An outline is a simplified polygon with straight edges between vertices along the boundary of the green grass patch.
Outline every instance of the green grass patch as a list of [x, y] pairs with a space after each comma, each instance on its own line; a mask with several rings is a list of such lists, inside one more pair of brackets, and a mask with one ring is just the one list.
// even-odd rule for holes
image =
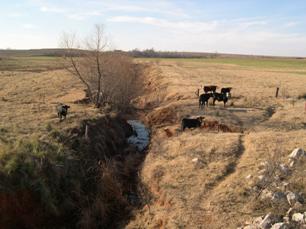
[[28, 57], [24, 56], [25, 57], [10, 57], [2, 58], [0, 61], [0, 71], [26, 71], [39, 72], [49, 70], [62, 68], [59, 59], [60, 61], [59, 57], [39, 56], [32, 57]]
[[266, 68], [297, 69], [306, 69], [306, 59], [282, 58], [246, 58], [238, 57], [233, 58], [227, 57], [229, 58], [138, 58], [143, 61], [162, 62], [169, 62], [184, 63], [207, 64], [221, 64], [236, 65], [242, 67]]

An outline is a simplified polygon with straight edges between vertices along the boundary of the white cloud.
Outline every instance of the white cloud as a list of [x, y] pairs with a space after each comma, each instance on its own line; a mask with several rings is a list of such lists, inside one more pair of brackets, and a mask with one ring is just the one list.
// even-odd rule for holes
[[78, 7], [78, 9], [70, 8], [69, 9], [64, 7], [50, 6], [44, 5], [40, 7], [40, 11], [42, 12], [51, 13], [62, 14], [66, 17], [73, 20], [84, 20], [88, 18], [89, 17], [102, 15], [102, 12], [97, 10], [81, 9], [81, 11]]
[[285, 22], [284, 27], [291, 28], [291, 27], [295, 27], [300, 23], [295, 21], [291, 21], [286, 23]]
[[25, 29], [32, 30], [32, 29], [36, 29], [38, 27], [36, 25], [32, 24], [24, 24], [21, 26]]
[[19, 18], [23, 16], [24, 16], [24, 14], [20, 12], [11, 12], [13, 13], [8, 13], [7, 16], [11, 18]]
[[[256, 17], [239, 18], [241, 15], [229, 15], [230, 21], [223, 15], [212, 14], [215, 10], [203, 7], [196, 8], [197, 4], [186, 1], [158, 0], [85, 0], [65, 0], [61, 1], [41, 0], [28, 0], [39, 11], [46, 14], [50, 18], [60, 16], [68, 19], [88, 22], [88, 26], [92, 26], [93, 20], [106, 21], [110, 22], [109, 31], [114, 39], [118, 49], [149, 48], [153, 47], [159, 50], [169, 50], [202, 51], [257, 54], [282, 55], [299, 55], [306, 56], [306, 31], [301, 20], [295, 19], [298, 17], [278, 17], [271, 15]], [[56, 39], [53, 34], [49, 34], [49, 29], [56, 30], [50, 23], [50, 28], [37, 28], [34, 24], [39, 23], [35, 21], [25, 21], [33, 24], [25, 24], [20, 26], [30, 34], [34, 34], [31, 30], [36, 29], [34, 33], [48, 34], [49, 41], [54, 40], [52, 44], [56, 47]], [[68, 20], [63, 20], [63, 27], [68, 30], [72, 27], [80, 25], [80, 30], [85, 31], [84, 23], [72, 23]], [[28, 46], [32, 45], [43, 46], [40, 42], [34, 43], [29, 40], [15, 40]], [[11, 13], [10, 17], [22, 17], [16, 10], [16, 14]], [[301, 34], [292, 33], [293, 29]], [[212, 20], [204, 19], [208, 17]]]
[[108, 19], [108, 21], [113, 22], [118, 22], [137, 23], [151, 25], [166, 28], [178, 30], [187, 30], [192, 32], [193, 31], [197, 32], [198, 31], [211, 31], [217, 28], [219, 22], [215, 21], [208, 22], [194, 21], [173, 21], [151, 17], [144, 17], [122, 16], [116, 16]]
[[40, 9], [41, 12], [45, 12], [60, 13], [65, 13], [66, 11], [65, 9], [57, 7], [41, 6]]
[[71, 19], [82, 20], [87, 18], [91, 16], [97, 16], [103, 13], [107, 13], [111, 12], [114, 13], [118, 12], [133, 13], [150, 13], [167, 15], [171, 16], [182, 17], [187, 18], [188, 16], [182, 8], [176, 7], [173, 3], [166, 1], [162, 0], [150, 1], [138, 1], [131, 3], [131, 2], [119, 0], [115, 1], [98, 1], [96, 0], [88, 1], [86, 5], [80, 10], [81, 2], [75, 1], [74, 4], [69, 6], [69, 8], [63, 4], [62, 6], [56, 5], [50, 1], [46, 0], [31, 0], [34, 4], [38, 5], [41, 12], [57, 13], [61, 13], [65, 15]]
[[138, 12], [145, 13], [154, 13], [172, 16], [183, 17], [188, 17], [187, 13], [182, 9], [178, 7], [174, 4], [169, 1], [159, 0], [151, 1], [153, 0], [145, 1], [134, 1], [133, 3], [126, 1], [103, 1], [103, 2], [93, 0], [95, 1], [91, 1], [91, 2], [101, 6], [101, 8], [107, 11], [121, 12], [132, 13]]
[[[224, 21], [196, 21], [186, 20], [176, 21], [147, 17], [116, 16], [109, 19], [110, 22], [123, 23], [145, 24], [153, 26], [160, 29], [154, 31], [150, 36], [138, 34], [139, 38], [135, 41], [129, 40], [130, 44], [126, 44], [116, 39], [116, 44], [123, 47], [144, 48], [153, 47], [158, 50], [198, 51], [237, 53], [276, 55], [295, 55], [306, 56], [306, 45], [301, 48], [301, 44], [306, 44], [306, 37], [299, 34], [288, 33], [288, 31], [282, 31], [274, 28], [271, 22], [261, 19], [240, 19]], [[154, 32], [159, 33], [154, 35]]]
[[66, 15], [69, 19], [78, 20], [84, 20], [89, 17], [94, 16], [101, 16], [102, 14], [101, 12], [97, 11], [94, 11], [90, 12], [85, 12], [81, 13], [77, 12], [73, 13], [67, 13]]

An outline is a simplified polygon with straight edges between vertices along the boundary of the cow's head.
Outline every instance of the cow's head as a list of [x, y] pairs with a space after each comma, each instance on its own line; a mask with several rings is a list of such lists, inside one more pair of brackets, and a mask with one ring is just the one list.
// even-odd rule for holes
[[205, 118], [204, 116], [200, 116], [196, 118], [198, 119], [196, 120], [198, 120], [202, 123]]
[[231, 96], [230, 92], [226, 92], [226, 97], [229, 99]]

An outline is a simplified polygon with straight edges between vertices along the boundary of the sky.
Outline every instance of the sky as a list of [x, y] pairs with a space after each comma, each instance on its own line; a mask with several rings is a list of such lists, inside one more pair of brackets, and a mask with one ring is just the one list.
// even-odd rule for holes
[[95, 24], [103, 24], [112, 48], [125, 50], [154, 48], [156, 50], [230, 53], [258, 55], [295, 56], [306, 56], [306, 0], [300, 0], [169, 0], [0, 0], [0, 49], [8, 49], [58, 48], [63, 32], [74, 33], [81, 37], [85, 37], [92, 33]]

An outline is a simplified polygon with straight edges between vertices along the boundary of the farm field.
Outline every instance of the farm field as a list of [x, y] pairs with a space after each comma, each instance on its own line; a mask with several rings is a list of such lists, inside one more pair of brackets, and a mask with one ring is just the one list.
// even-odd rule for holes
[[0, 229], [67, 229], [302, 229], [306, 229], [306, 24], [305, 16], [306, 1], [253, 1], [235, 0], [201, 1], [161, 0], [151, 1], [129, 0], [104, 1], [100, 0], [80, 1], [21, 0], [1, 2], [0, 71]]
[[191, 62], [194, 67], [198, 64], [202, 66], [206, 64], [210, 65], [215, 64], [222, 64], [235, 65], [241, 67], [251, 68], [251, 67], [271, 69], [280, 69], [284, 70], [285, 68], [295, 71], [305, 71], [305, 64], [306, 60], [303, 58], [288, 58], [258, 57], [252, 57], [227, 57], [205, 58], [138, 58], [141, 60], [151, 62], [153, 61], [158, 62], [167, 62], [174, 63], [172, 62], [181, 63]]
[[[134, 61], [146, 64], [144, 87], [141, 95], [134, 99], [135, 113], [123, 115], [144, 121], [151, 130], [151, 142], [140, 172], [140, 178], [147, 191], [140, 209], [134, 211], [134, 216], [131, 221], [125, 223], [127, 228], [225, 228], [236, 228], [258, 216], [262, 216], [270, 212], [281, 214], [289, 207], [284, 210], [262, 200], [254, 188], [258, 182], [259, 172], [267, 160], [270, 164], [287, 163], [288, 155], [297, 147], [306, 148], [306, 113], [305, 109], [306, 61], [293, 59], [255, 59], [233, 58], [199, 59], [138, 59]], [[53, 132], [60, 133], [77, 127], [84, 119], [95, 119], [104, 117], [103, 113], [92, 106], [80, 102], [85, 96], [83, 85], [59, 66], [57, 57], [12, 56], [8, 59], [1, 59], [0, 64], [0, 149], [1, 158], [6, 160], [5, 152], [9, 145], [16, 146], [25, 139], [37, 139], [51, 142], [55, 140], [49, 135]], [[216, 106], [209, 105], [202, 110], [198, 108], [198, 99], [196, 91], [206, 85], [218, 85], [217, 92], [222, 87], [232, 87], [232, 96], [225, 108], [222, 103], [216, 102]], [[304, 167], [296, 167], [295, 176], [286, 177], [290, 189], [297, 192], [306, 192], [306, 181], [303, 177]], [[184, 116], [205, 116], [203, 128], [181, 131], [180, 122]], [[60, 102], [71, 105], [67, 119], [63, 122], [59, 122], [54, 106]], [[17, 165], [11, 163], [7, 167], [3, 162], [1, 172], [6, 171]], [[279, 97], [275, 98], [276, 87], [280, 87]], [[110, 133], [103, 133], [103, 141], [108, 139]], [[116, 138], [112, 138], [112, 145], [117, 143]], [[136, 163], [130, 158], [130, 163]], [[132, 167], [129, 163], [127, 169]], [[216, 128], [215, 123], [221, 128]]]
[[[80, 99], [84, 98], [85, 94], [83, 87], [79, 81], [58, 67], [58, 59], [51, 57], [15, 57], [6, 61], [0, 61], [0, 115], [0, 125], [3, 133], [8, 141], [10, 139], [14, 140], [25, 137], [30, 137], [33, 135], [39, 136], [47, 133], [46, 128], [48, 125], [57, 124], [58, 120], [55, 108], [59, 102], [72, 104]], [[69, 128], [76, 124], [80, 119], [88, 117], [90, 113], [93, 109], [87, 106], [80, 104], [75, 104], [72, 109], [70, 118], [61, 128]]]
[[[121, 206], [128, 205], [122, 201], [122, 194], [104, 195], [106, 199], [96, 201], [99, 181], [95, 181], [92, 185], [88, 185], [89, 176], [95, 176], [92, 172], [88, 173], [88, 168], [98, 168], [97, 161], [114, 151], [121, 152], [126, 146], [125, 139], [128, 129], [122, 129], [125, 123], [114, 114], [106, 115], [86, 102], [81, 101], [85, 96], [84, 87], [77, 79], [58, 67], [56, 58], [46, 57], [19, 56], [13, 57], [8, 62], [0, 60], [0, 177], [0, 220], [1, 228], [70, 228], [77, 224], [97, 224], [97, 220], [90, 217], [82, 218], [83, 212], [95, 211], [95, 209], [88, 209], [88, 201], [107, 204], [109, 210], [106, 214], [112, 214], [112, 208], [115, 202]], [[66, 120], [60, 122], [57, 114], [56, 107], [60, 102], [71, 106]], [[116, 174], [119, 170], [107, 168], [108, 173], [117, 177], [116, 181], [110, 180], [109, 189], [113, 185], [121, 186], [121, 182]], [[84, 121], [91, 129], [87, 137], [92, 141], [89, 145], [84, 138]], [[98, 221], [103, 224], [111, 223], [108, 216], [101, 214], [102, 220]], [[116, 218], [124, 217], [128, 213], [124, 213]], [[129, 178], [125, 175], [125, 182], [129, 182]], [[86, 198], [86, 203], [82, 204], [82, 198]], [[105, 175], [101, 180], [106, 179], [110, 179]], [[122, 162], [116, 162], [123, 168]], [[99, 189], [99, 194], [106, 190]], [[118, 219], [115, 223], [122, 223]], [[82, 190], [82, 194], [77, 193]]]
[[[263, 216], [270, 212], [283, 216], [290, 206], [285, 206], [285, 210], [263, 199], [256, 190], [259, 179], [260, 172], [264, 167], [287, 162], [289, 154], [297, 147], [306, 149], [306, 115], [305, 106], [306, 64], [305, 60], [283, 59], [216, 59], [145, 59], [139, 60], [152, 64], [146, 78], [146, 92], [134, 102], [138, 107], [146, 112], [141, 116], [152, 128], [152, 141], [140, 176], [151, 193], [151, 198], [147, 205], [137, 213], [135, 219], [130, 222], [127, 228], [226, 228], [236, 228], [252, 221], [254, 217]], [[202, 92], [203, 85], [219, 85], [218, 92], [221, 87], [232, 87], [232, 97], [224, 109], [222, 102], [201, 110], [198, 108], [197, 88]], [[205, 116], [204, 127], [197, 129], [181, 131], [179, 122], [184, 116]], [[294, 172], [295, 176], [285, 179], [289, 184], [289, 189], [299, 192], [306, 192], [306, 180], [300, 177], [304, 167], [299, 167]], [[205, 123], [218, 123], [227, 127], [224, 131], [205, 127]], [[276, 87], [280, 87], [279, 97], [275, 98]], [[275, 191], [279, 189], [273, 187], [268, 187]]]
[[0, 55], [0, 71], [20, 71], [37, 72], [41, 72], [51, 70], [59, 69], [63, 68], [60, 63], [60, 58], [56, 57], [42, 56], [16, 56], [12, 54], [1, 57]]

